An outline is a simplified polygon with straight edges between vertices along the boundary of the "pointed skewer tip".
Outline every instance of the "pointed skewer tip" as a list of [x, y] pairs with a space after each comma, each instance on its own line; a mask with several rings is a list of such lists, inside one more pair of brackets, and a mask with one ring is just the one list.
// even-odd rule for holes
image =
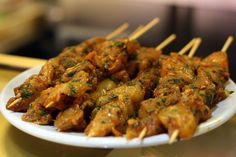
[[157, 45], [155, 49], [160, 51], [161, 50], [168, 45], [173, 41], [176, 39], [176, 35], [174, 34], [173, 34], [168, 37], [162, 42], [158, 45]]
[[146, 126], [145, 128], [143, 128], [139, 135], [138, 139], [141, 139], [139, 140], [143, 139], [146, 134], [147, 130]]
[[229, 36], [223, 46], [221, 50], [223, 52], [227, 52], [227, 51], [229, 47], [232, 43], [234, 39], [233, 36]]
[[176, 141], [179, 134], [179, 130], [174, 130], [170, 137], [170, 138], [168, 142], [170, 144], [172, 144]]

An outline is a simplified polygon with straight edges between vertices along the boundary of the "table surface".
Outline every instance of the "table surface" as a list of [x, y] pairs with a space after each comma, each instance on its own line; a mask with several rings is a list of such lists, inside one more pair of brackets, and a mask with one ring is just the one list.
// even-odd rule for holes
[[[0, 121], [1, 125], [0, 130], [0, 157], [50, 157], [54, 156], [59, 157], [70, 157], [77, 156], [75, 157], [94, 156], [96, 153], [96, 157], [121, 157], [125, 156], [134, 157], [173, 157], [197, 157], [201, 156], [208, 157], [236, 157], [236, 115], [232, 118], [226, 123], [218, 128], [210, 132], [187, 141], [178, 142], [171, 145], [166, 145], [151, 147], [131, 149], [96, 149], [77, 147], [68, 146], [54, 143], [42, 140], [27, 134], [17, 129], [4, 119], [1, 113], [0, 116]], [[0, 91], [7, 83], [7, 82], [19, 73], [18, 71], [8, 70], [0, 68]]]

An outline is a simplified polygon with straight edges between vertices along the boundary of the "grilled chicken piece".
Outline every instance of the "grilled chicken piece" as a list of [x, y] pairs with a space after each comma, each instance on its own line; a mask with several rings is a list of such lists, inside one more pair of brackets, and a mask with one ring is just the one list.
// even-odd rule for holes
[[210, 118], [211, 112], [210, 108], [212, 108], [218, 101], [222, 100], [228, 96], [228, 93], [222, 91], [222, 87], [228, 79], [228, 74], [227, 55], [223, 52], [215, 52], [210, 55], [203, 60], [197, 70], [197, 76], [195, 81], [191, 84], [185, 87], [181, 97], [180, 101], [177, 105], [168, 107], [169, 108], [164, 109], [160, 112], [159, 117], [164, 126], [164, 127], [168, 129], [169, 134], [172, 134], [174, 130], [179, 130], [179, 137], [184, 139], [192, 137], [199, 123]]
[[176, 130], [180, 131], [179, 132], [179, 137], [182, 139], [186, 139], [191, 138], [195, 131], [197, 127], [197, 123], [194, 116], [191, 111], [186, 107], [182, 105], [173, 105], [175, 106], [170, 106], [160, 111], [160, 112], [158, 115], [158, 117], [163, 125], [164, 125], [170, 135]]
[[19, 111], [26, 111], [28, 108], [30, 103], [37, 97], [38, 97], [41, 91], [47, 88], [47, 84], [45, 84], [44, 80], [43, 80], [39, 77], [37, 75], [33, 75], [25, 81], [26, 83], [15, 89], [15, 93], [17, 93], [18, 94], [14, 97], [10, 98], [8, 102], [6, 108], [16, 112]]
[[[93, 52], [89, 54], [86, 58], [87, 59], [93, 63], [93, 65], [97, 66], [102, 72], [110, 74], [113, 74], [123, 69], [124, 69], [125, 66], [127, 62], [128, 56], [131, 54], [129, 53], [133, 53], [137, 50], [135, 46], [128, 46], [131, 45], [138, 45], [138, 43], [137, 42], [129, 41], [128, 39], [124, 39], [122, 40], [117, 40], [113, 41], [113, 40], [106, 41], [101, 44], [100, 44], [95, 47]], [[134, 48], [135, 48], [135, 49], [131, 49], [131, 47]]]
[[155, 48], [142, 47], [137, 50], [137, 52], [130, 56], [129, 62], [128, 63], [126, 67], [126, 69], [129, 74], [131, 78], [135, 78], [138, 73], [139, 72], [144, 71], [154, 66], [157, 66], [159, 59], [162, 53], [163, 52], [155, 50]]
[[95, 102], [97, 98], [104, 94], [108, 91], [116, 87], [116, 83], [109, 79], [106, 79], [101, 82], [98, 85], [97, 89], [88, 96], [85, 101], [81, 102], [80, 99], [76, 99], [73, 104], [72, 106], [65, 110], [60, 112], [57, 117], [54, 124], [58, 131], [72, 131], [70, 130], [80, 131], [84, 130], [87, 124], [86, 119], [89, 118], [90, 115], [95, 106]]
[[[179, 55], [175, 53], [171, 53], [170, 56], [165, 59], [164, 58], [161, 62], [161, 67], [160, 72], [161, 70], [161, 76], [164, 77], [162, 76], [174, 77], [178, 77], [178, 80], [175, 81], [182, 81], [183, 81], [187, 83], [191, 83], [193, 81], [194, 75], [194, 68], [190, 63], [189, 65], [189, 60], [184, 56]], [[174, 81], [176, 80], [172, 80]]]
[[146, 130], [145, 136], [151, 136], [157, 134], [158, 134], [164, 131], [161, 123], [158, 117], [159, 110], [163, 107], [158, 103], [162, 103], [163, 105], [162, 101], [159, 100], [159, 98], [151, 98], [141, 102], [140, 107], [138, 114], [138, 119], [136, 118], [137, 119], [132, 118], [128, 120], [128, 126], [126, 132], [126, 137], [129, 139], [131, 139], [139, 136], [143, 129], [146, 128], [147, 132]]
[[86, 123], [84, 117], [84, 112], [80, 107], [80, 105], [76, 104], [71, 107], [70, 107], [62, 112], [60, 112], [57, 116], [56, 120], [55, 120], [54, 124], [58, 131], [83, 131], [86, 126]]
[[51, 124], [53, 119], [51, 115], [51, 111], [46, 110], [43, 105], [45, 100], [50, 93], [52, 89], [50, 88], [46, 90], [45, 90], [41, 93], [39, 97], [38, 97], [30, 104], [28, 110], [27, 108], [27, 112], [23, 114], [22, 119], [22, 120], [30, 122], [33, 122], [42, 125]]

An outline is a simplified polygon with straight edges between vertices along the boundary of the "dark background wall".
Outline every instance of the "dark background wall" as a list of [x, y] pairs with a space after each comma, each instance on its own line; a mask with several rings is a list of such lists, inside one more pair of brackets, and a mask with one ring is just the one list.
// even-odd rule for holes
[[[63, 47], [78, 43], [93, 36], [98, 36], [107, 34], [122, 23], [126, 22], [130, 22], [130, 27], [126, 34], [126, 35], [133, 30], [140, 24], [145, 24], [153, 18], [158, 16], [161, 20], [160, 24], [141, 37], [139, 40], [143, 46], [154, 46], [172, 33], [177, 33], [177, 40], [167, 48], [165, 50], [166, 55], [171, 51], [177, 51], [187, 43], [192, 38], [197, 36], [202, 37], [203, 41], [196, 55], [201, 56], [205, 56], [212, 52], [220, 49], [225, 41], [228, 35], [232, 35], [236, 38], [236, 12], [231, 9], [214, 8], [200, 7], [192, 5], [181, 5], [156, 3], [153, 1], [137, 1], [135, 4], [134, 1], [125, 1], [121, 2], [117, 1], [107, 1], [104, 3], [95, 3], [95, 1], [80, 1], [71, 3], [67, 1], [59, 1], [52, 8], [63, 17], [57, 21], [50, 20], [50, 16], [46, 15], [41, 27], [39, 35], [36, 39], [25, 45], [11, 52], [13, 54], [35, 57], [42, 58], [49, 58], [58, 54]], [[236, 40], [228, 51], [230, 64], [231, 77], [236, 81], [236, 63], [234, 60], [236, 57]]]

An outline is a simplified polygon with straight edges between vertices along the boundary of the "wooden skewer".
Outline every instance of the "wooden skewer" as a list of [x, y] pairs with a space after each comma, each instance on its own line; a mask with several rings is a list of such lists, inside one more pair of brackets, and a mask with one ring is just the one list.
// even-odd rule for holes
[[126, 30], [129, 26], [129, 24], [127, 23], [125, 23], [123, 24], [116, 29], [105, 37], [105, 38], [109, 40], [113, 38]]
[[227, 51], [229, 47], [232, 43], [234, 39], [233, 36], [229, 36], [223, 46], [221, 50], [222, 52], [226, 52]]
[[188, 44], [181, 49], [178, 53], [181, 55], [185, 54], [194, 44], [196, 39], [194, 37]]
[[171, 35], [158, 45], [155, 49], [157, 50], [161, 50], [169, 44], [176, 39], [176, 35], [174, 34]]
[[20, 98], [18, 98], [11, 103], [8, 107], [9, 108], [10, 108], [20, 101], [22, 100], [21, 96]]
[[190, 51], [188, 55], [189, 58], [193, 57], [196, 51], [200, 45], [200, 44], [202, 40], [201, 38], [196, 38], [195, 43]]
[[52, 100], [51, 102], [46, 105], [45, 108], [47, 108], [51, 107], [54, 103]]
[[137, 27], [129, 36], [129, 39], [131, 37], [143, 28], [143, 25], [141, 25]]
[[146, 134], [147, 130], [146, 126], [145, 128], [143, 128], [138, 137], [138, 139], [143, 139], [143, 138]]
[[173, 144], [176, 140], [179, 134], [179, 130], [174, 130], [174, 132], [172, 133], [168, 142], [169, 144]]
[[40, 65], [45, 64], [46, 60], [33, 58], [28, 57], [16, 56], [14, 55], [0, 54], [0, 64], [9, 66], [13, 67], [24, 68], [22, 69], [34, 67]]
[[158, 23], [159, 23], [160, 19], [159, 21], [159, 18], [155, 18], [146, 25], [139, 31], [129, 38], [129, 40], [136, 40], [138, 38], [150, 29]]

